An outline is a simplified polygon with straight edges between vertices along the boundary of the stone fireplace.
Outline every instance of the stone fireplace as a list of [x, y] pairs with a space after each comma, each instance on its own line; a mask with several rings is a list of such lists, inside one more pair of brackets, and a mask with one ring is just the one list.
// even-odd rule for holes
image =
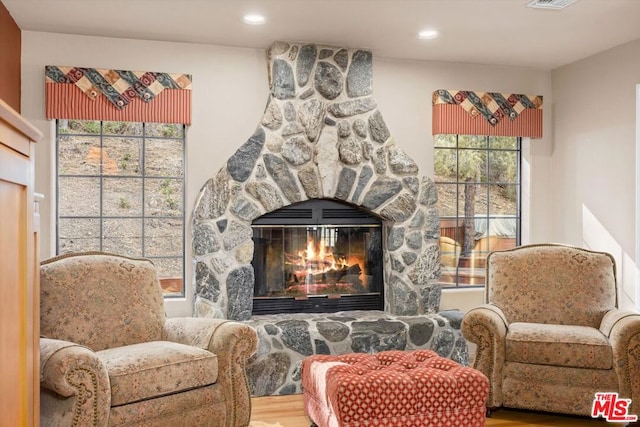
[[[267, 51], [270, 93], [263, 117], [252, 135], [202, 188], [193, 211], [193, 249], [195, 260], [195, 316], [217, 317], [250, 322], [258, 332], [260, 348], [247, 367], [252, 395], [300, 393], [300, 364], [303, 357], [316, 353], [332, 354], [352, 351], [371, 352], [392, 349], [430, 348], [463, 364], [467, 363], [467, 346], [459, 331], [460, 312], [439, 313], [440, 287], [439, 219], [436, 208], [437, 192], [432, 180], [419, 174], [417, 164], [394, 141], [372, 95], [372, 55], [370, 51], [276, 41]], [[377, 221], [380, 257], [370, 259], [369, 271], [361, 264], [357, 279], [364, 284], [373, 270], [381, 273], [379, 310], [355, 311], [348, 309], [310, 310], [321, 297], [329, 306], [348, 300], [348, 292], [326, 291], [298, 298], [302, 312], [253, 316], [254, 297], [258, 288], [275, 290], [280, 284], [261, 275], [267, 264], [262, 256], [270, 242], [259, 239], [285, 233], [275, 229], [263, 236], [257, 230], [289, 207], [317, 201], [349, 206]], [[375, 241], [376, 230], [352, 231], [362, 251]], [[290, 282], [310, 277], [320, 285], [358, 283], [354, 278], [337, 281], [317, 280], [317, 273], [299, 272]], [[321, 245], [315, 240], [314, 249], [343, 247], [327, 236]], [[330, 229], [326, 234], [339, 236], [334, 217], [327, 225]], [[282, 296], [295, 305], [296, 295], [286, 295]], [[317, 225], [306, 222], [302, 234]], [[278, 256], [287, 251], [271, 248]]]
[[372, 95], [372, 53], [366, 50], [353, 50], [305, 44], [276, 42], [268, 50], [269, 83], [271, 91], [263, 118], [254, 133], [204, 186], [198, 198], [193, 215], [193, 248], [196, 259], [195, 279], [196, 287], [195, 313], [199, 316], [213, 316], [245, 321], [251, 317], [255, 276], [251, 263], [254, 255], [252, 223], [256, 218], [291, 204], [314, 199], [338, 200], [357, 206], [378, 217], [383, 223], [384, 312], [400, 315], [416, 315], [433, 312], [440, 301], [434, 301], [434, 293], [439, 295], [439, 287], [436, 283], [440, 273], [439, 247], [439, 220], [436, 209], [437, 193], [432, 180], [419, 175], [417, 164], [394, 142]]

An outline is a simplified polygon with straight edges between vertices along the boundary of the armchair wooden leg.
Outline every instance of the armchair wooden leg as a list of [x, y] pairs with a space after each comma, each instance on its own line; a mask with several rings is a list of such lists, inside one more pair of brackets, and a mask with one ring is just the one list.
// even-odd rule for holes
[[492, 414], [500, 408], [498, 407], [487, 407], [486, 410], [486, 416], [487, 418], [491, 418]]

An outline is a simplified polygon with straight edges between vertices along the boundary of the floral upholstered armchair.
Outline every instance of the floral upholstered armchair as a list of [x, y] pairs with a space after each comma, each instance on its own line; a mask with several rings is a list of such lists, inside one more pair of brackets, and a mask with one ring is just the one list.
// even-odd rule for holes
[[621, 398], [632, 399], [631, 414], [640, 414], [640, 313], [618, 309], [615, 261], [611, 255], [563, 245], [544, 244], [523, 246], [514, 249], [490, 253], [487, 259], [486, 303], [465, 313], [461, 332], [470, 341], [478, 345], [474, 366], [490, 379], [489, 409], [501, 406], [590, 416], [596, 392], [617, 392]]
[[90, 252], [59, 256], [43, 262], [40, 268], [41, 306], [40, 370], [41, 392], [41, 426], [248, 426], [251, 409], [250, 397], [245, 371], [245, 361], [256, 351], [257, 333], [249, 326], [227, 320], [187, 318], [165, 318], [162, 293], [155, 268], [151, 261], [103, 253]]

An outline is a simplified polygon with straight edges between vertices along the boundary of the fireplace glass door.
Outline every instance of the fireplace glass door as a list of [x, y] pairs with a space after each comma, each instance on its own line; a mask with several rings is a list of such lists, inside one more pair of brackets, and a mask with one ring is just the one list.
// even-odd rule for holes
[[346, 309], [382, 309], [382, 265], [381, 224], [322, 224], [308, 225], [286, 224], [253, 224], [254, 253], [253, 264], [255, 276], [254, 299], [254, 314], [300, 311], [324, 311], [328, 312]]

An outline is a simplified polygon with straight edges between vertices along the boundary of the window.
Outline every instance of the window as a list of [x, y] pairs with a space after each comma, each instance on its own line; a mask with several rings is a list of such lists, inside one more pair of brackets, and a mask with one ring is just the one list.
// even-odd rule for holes
[[490, 251], [512, 248], [520, 244], [521, 205], [520, 200], [521, 190], [520, 175], [521, 153], [521, 138], [459, 135], [435, 135], [434, 159], [435, 182], [438, 189], [438, 200], [441, 223], [440, 245], [442, 268], [441, 283], [445, 286], [483, 286], [485, 282], [485, 259]]
[[164, 294], [168, 297], [184, 296], [184, 234], [185, 222], [184, 205], [185, 125], [174, 124], [66, 120], [58, 120], [56, 128], [57, 162], [57, 253], [96, 250], [117, 253], [133, 257], [143, 257], [152, 260], [158, 269]]

